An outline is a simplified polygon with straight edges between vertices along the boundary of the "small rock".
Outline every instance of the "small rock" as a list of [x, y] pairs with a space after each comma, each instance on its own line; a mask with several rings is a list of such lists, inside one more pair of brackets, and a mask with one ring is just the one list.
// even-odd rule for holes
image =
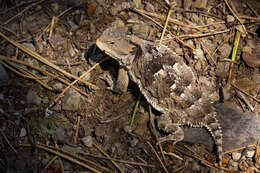
[[226, 58], [230, 55], [232, 48], [229, 44], [225, 44], [217, 51], [219, 51], [221, 56], [223, 57], [221, 58]]
[[239, 152], [233, 152], [232, 154], [232, 158], [234, 161], [238, 161], [241, 157], [241, 153]]
[[238, 162], [231, 160], [229, 162], [229, 169], [235, 171], [239, 170], [238, 169], [238, 164], [239, 166]]
[[150, 12], [154, 12], [155, 11], [154, 6], [150, 3], [146, 2], [145, 9], [146, 11]]
[[235, 20], [235, 18], [231, 15], [227, 15], [227, 22], [230, 23], [234, 22]]
[[255, 152], [254, 150], [250, 150], [246, 152], [246, 157], [251, 158], [254, 156]]
[[133, 34], [134, 34], [144, 39], [145, 39], [149, 36], [149, 32], [150, 28], [147, 24], [142, 23], [140, 24], [135, 24], [132, 28], [132, 30]]
[[196, 0], [194, 1], [190, 1], [192, 2], [191, 5], [192, 8], [206, 9], [208, 0]]
[[0, 63], [0, 87], [7, 86], [8, 84], [8, 75], [6, 71], [2, 65]]
[[58, 142], [65, 143], [66, 143], [68, 136], [66, 133], [66, 132], [65, 128], [61, 127], [58, 127], [55, 132], [54, 134], [55, 138]]
[[97, 125], [95, 129], [95, 134], [97, 137], [101, 137], [106, 135], [106, 130], [104, 129], [108, 128], [104, 125], [102, 123], [101, 125]]
[[30, 89], [27, 94], [26, 97], [26, 99], [27, 103], [31, 104], [40, 105], [42, 100], [37, 94], [34, 90]]
[[76, 111], [78, 110], [80, 106], [81, 96], [79, 93], [74, 90], [75, 89], [70, 88], [66, 93], [63, 99], [63, 107], [62, 105], [63, 110]]
[[132, 139], [130, 142], [130, 146], [133, 147], [134, 147], [138, 144], [139, 140], [136, 138]]
[[242, 56], [242, 57], [246, 64], [250, 67], [256, 68], [260, 67], [260, 57], [258, 56], [256, 56], [256, 54], [251, 53], [248, 51], [243, 51]]
[[204, 59], [204, 53], [202, 49], [195, 49], [193, 52], [195, 60], [196, 59]]
[[133, 0], [133, 4], [134, 3], [136, 8], [140, 8], [142, 4], [141, 0]]
[[134, 131], [133, 126], [127, 125], [124, 127], [124, 131], [128, 133], [132, 133], [133, 129]]
[[27, 135], [27, 132], [25, 128], [22, 128], [20, 132], [20, 135], [18, 136], [23, 137]]
[[93, 145], [93, 137], [89, 136], [87, 136], [81, 139], [81, 140], [85, 146], [90, 147], [94, 146]]
[[35, 51], [36, 50], [33, 44], [31, 43], [23, 43], [23, 47], [24, 46], [29, 49], [33, 51]]
[[59, 92], [61, 92], [63, 89], [63, 84], [59, 83], [55, 83], [52, 87], [53, 87], [53, 89]]

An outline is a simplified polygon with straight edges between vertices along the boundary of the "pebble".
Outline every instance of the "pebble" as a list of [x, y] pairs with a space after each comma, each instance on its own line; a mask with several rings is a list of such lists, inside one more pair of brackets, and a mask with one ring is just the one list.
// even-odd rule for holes
[[89, 136], [87, 136], [81, 139], [81, 140], [85, 146], [90, 147], [94, 146], [93, 145], [93, 137]]
[[27, 93], [26, 98], [27, 103], [31, 104], [40, 105], [42, 101], [42, 100], [37, 94], [34, 90], [30, 89]]
[[239, 152], [233, 152], [232, 154], [232, 158], [234, 161], [238, 161], [241, 157], [241, 153]]
[[27, 135], [27, 133], [25, 128], [22, 128], [20, 132], [20, 135], [18, 136], [23, 137]]
[[224, 44], [219, 50], [220, 54], [222, 57], [223, 58], [228, 58], [229, 54], [230, 55], [232, 48], [229, 44]]
[[255, 152], [254, 150], [249, 150], [251, 151], [246, 151], [246, 157], [251, 158], [254, 156]]
[[227, 15], [227, 22], [230, 23], [235, 21], [235, 18], [231, 15]]
[[139, 140], [136, 138], [132, 139], [130, 142], [130, 146], [133, 147], [134, 147], [138, 144]]
[[80, 107], [81, 95], [73, 89], [71, 87], [66, 93], [63, 99], [63, 103], [62, 108], [64, 110], [73, 111], [77, 111], [79, 108]]

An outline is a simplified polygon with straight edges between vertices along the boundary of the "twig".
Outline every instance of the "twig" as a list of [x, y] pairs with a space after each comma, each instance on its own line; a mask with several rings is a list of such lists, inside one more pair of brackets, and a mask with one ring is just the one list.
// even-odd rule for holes
[[[0, 55], [0, 59], [1, 59], [5, 61], [9, 61], [14, 62], [25, 65], [26, 66], [30, 67], [43, 73], [44, 74], [48, 75], [54, 78], [67, 85], [71, 84], [70, 83], [63, 79], [59, 77], [58, 76], [46, 71], [45, 71], [42, 69], [38, 67], [33, 66], [27, 63], [26, 63], [23, 61], [8, 57]], [[82, 91], [73, 85], [74, 86], [70, 86], [74, 89], [80, 93], [85, 96], [89, 96], [84, 92]]]
[[117, 168], [118, 168], [121, 173], [125, 173], [124, 172], [114, 160], [112, 160], [112, 159], [102, 148], [97, 145], [98, 144], [93, 143], [96, 148], [103, 154], [108, 158], [109, 158], [109, 159], [116, 167]]
[[231, 12], [237, 19], [242, 26], [246, 34], [247, 34], [247, 31], [244, 25], [243, 24], [243, 23], [239, 17], [237, 16], [235, 12], [234, 13], [235, 9], [233, 5], [232, 7], [234, 8], [234, 12], [232, 9], [229, 4], [228, 1], [229, 0], [224, 0], [227, 6]]
[[245, 149], [249, 147], [256, 147], [256, 144], [252, 144], [245, 146], [232, 149], [225, 151], [222, 153], [223, 155], [226, 154], [238, 151]]
[[161, 46], [163, 39], [163, 38], [165, 34], [166, 29], [168, 24], [169, 19], [172, 12], [173, 6], [171, 6], [168, 12], [168, 14], [166, 18], [165, 25], [164, 23], [163, 31], [161, 35], [161, 37], [159, 43], [159, 48]]
[[77, 116], [76, 127], [74, 138], [74, 143], [77, 143], [77, 141], [79, 129], [80, 124], [81, 116]]
[[110, 57], [107, 57], [101, 60], [93, 66], [87, 71], [85, 72], [78, 78], [70, 84], [61, 92], [50, 106], [51, 107], [63, 96], [66, 91], [78, 81], [82, 80], [83, 77], [89, 73], [94, 69], [101, 63], [108, 59]]
[[252, 96], [245, 91], [236, 86], [235, 84], [231, 83], [231, 87], [232, 86], [240, 91], [246, 95], [250, 97], [257, 102], [260, 103], [260, 100], [256, 98], [253, 96]]
[[161, 166], [166, 173], [169, 173], [167, 169], [160, 158], [158, 154], [154, 148], [150, 143], [151, 142], [147, 142], [147, 143], [150, 147], [155, 155]]
[[5, 22], [4, 21], [4, 25], [8, 24], [8, 23], [17, 17], [21, 15], [26, 11], [32, 7], [37, 5], [45, 1], [46, 0], [42, 0], [37, 2], [36, 2], [33, 4], [27, 7], [23, 10], [14, 16], [9, 19]]
[[[194, 47], [189, 45], [184, 42], [177, 36], [170, 32], [171, 31], [166, 30], [172, 37], [178, 41], [183, 45], [193, 50], [194, 52], [195, 48]], [[154, 19], [147, 15], [141, 12], [143, 12], [143, 11], [138, 9], [134, 9], [134, 11], [135, 11], [141, 15], [147, 18], [152, 21], [156, 24], [162, 28], [164, 27], [158, 22], [154, 20]]]
[[23, 45], [17, 42], [10, 39], [2, 33], [0, 31], [0, 36], [2, 37], [15, 46], [24, 52], [28, 54], [36, 59], [41, 62], [51, 67], [64, 74], [65, 76], [73, 78], [91, 87], [95, 89], [99, 89], [96, 85], [92, 84], [81, 79], [80, 78], [73, 75], [69, 73], [57, 66], [41, 56], [37, 53], [27, 48]]
[[[69, 156], [64, 154], [54, 150], [56, 150], [56, 148], [52, 149], [51, 147], [47, 147], [43, 145], [36, 144], [36, 147], [49, 152], [57, 155], [58, 156], [68, 160], [79, 165], [92, 171], [96, 173], [101, 173], [100, 171], [96, 170], [97, 169], [91, 167], [84, 163], [73, 158]], [[23, 144], [20, 146], [27, 147], [31, 147], [31, 145], [29, 144]], [[59, 150], [58, 148], [57, 150]]]
[[230, 31], [230, 29], [226, 29], [226, 30], [219, 31], [206, 33], [197, 34], [193, 34], [181, 35], [178, 37], [181, 38], [187, 39], [194, 38], [203, 37], [215, 35], [225, 33]]
[[0, 132], [1, 134], [4, 138], [7, 143], [10, 147], [15, 153], [16, 155], [17, 153], [17, 151], [16, 150], [9, 141], [8, 139], [2, 130], [0, 128]]

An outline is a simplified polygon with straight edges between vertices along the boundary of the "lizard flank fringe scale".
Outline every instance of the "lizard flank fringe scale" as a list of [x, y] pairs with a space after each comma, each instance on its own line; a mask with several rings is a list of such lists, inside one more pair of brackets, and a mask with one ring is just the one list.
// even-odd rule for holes
[[122, 69], [126, 70], [131, 80], [135, 82], [146, 99], [152, 106], [155, 109], [163, 114], [158, 118], [157, 123], [158, 128], [169, 135], [159, 138], [159, 142], [170, 141], [177, 142], [183, 140], [185, 134], [183, 131], [182, 126], [187, 125], [194, 127], [206, 127], [214, 139], [217, 148], [219, 161], [221, 166], [222, 154], [222, 133], [220, 125], [216, 117], [216, 113], [209, 98], [210, 92], [202, 91], [199, 85], [198, 79], [191, 68], [187, 66], [183, 59], [170, 49], [165, 46], [155, 47], [154, 42], [143, 40], [133, 35], [129, 35], [126, 28], [122, 27], [110, 27], [104, 31], [100, 38], [96, 42], [97, 46], [103, 51], [114, 59], [118, 61]]

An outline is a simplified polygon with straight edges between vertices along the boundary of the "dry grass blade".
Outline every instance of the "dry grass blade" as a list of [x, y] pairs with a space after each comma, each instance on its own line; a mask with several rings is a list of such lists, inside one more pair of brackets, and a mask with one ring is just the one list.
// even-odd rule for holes
[[2, 130], [0, 128], [0, 132], [3, 137], [12, 150], [17, 154], [17, 153], [16, 149], [12, 146], [8, 139]]
[[241, 89], [234, 84], [232, 82], [231, 85], [232, 86], [237, 89], [241, 92], [248, 96], [257, 102], [260, 103], [260, 100], [253, 96], [248, 93], [242, 89]]
[[27, 48], [21, 44], [17, 42], [10, 39], [2, 33], [0, 31], [0, 36], [2, 37], [15, 46], [24, 52], [28, 54], [39, 61], [51, 67], [64, 74], [65, 76], [70, 77], [76, 79], [81, 82], [95, 89], [100, 89], [95, 85], [90, 83], [78, 78], [78, 77], [75, 76], [71, 74], [60, 68], [46, 59], [41, 56], [37, 53]]
[[245, 26], [244, 26], [242, 21], [235, 12], [236, 11], [234, 7], [235, 6], [231, 6], [233, 7], [233, 11], [228, 2], [228, 0], [224, 0], [227, 6], [231, 12], [237, 19], [242, 26], [246, 34], [247, 34], [247, 30], [246, 30]]
[[139, 158], [141, 157], [137, 156], [137, 158], [141, 160], [142, 160], [142, 162], [144, 162], [144, 163], [130, 161], [125, 160], [121, 160], [112, 158], [110, 159], [106, 157], [94, 155], [92, 154], [88, 154], [86, 153], [85, 155], [96, 158], [104, 159], [109, 160], [114, 160], [114, 161], [126, 164], [136, 165], [139, 166], [150, 167], [155, 168], [155, 165], [152, 165], [145, 162], [143, 161], [144, 160]]
[[[59, 77], [58, 76], [44, 70], [38, 67], [33, 66], [23, 61], [8, 57], [0, 55], [0, 60], [3, 60], [8, 62], [10, 62], [8, 61], [13, 62], [25, 65], [26, 66], [30, 67], [41, 72], [42, 73], [52, 77], [67, 85], [70, 85], [70, 83], [63, 79]], [[85, 96], [87, 96], [87, 94], [76, 87], [72, 85], [71, 87], [80, 93]]]
[[238, 151], [245, 149], [249, 147], [256, 147], [256, 145], [254, 144], [250, 144], [252, 145], [249, 145], [242, 147], [232, 149], [225, 151], [221, 154], [224, 154], [222, 155], [227, 154]]
[[[60, 157], [68, 160], [79, 165], [92, 171], [95, 173], [102, 173], [96, 169], [89, 166], [82, 162], [75, 159], [68, 155], [65, 155], [69, 153], [64, 154], [60, 152], [57, 152], [61, 150], [59, 149], [47, 146], [36, 144], [36, 147], [49, 152], [56, 155]], [[31, 147], [31, 145], [29, 144], [23, 144], [20, 146], [27, 147]], [[106, 168], [104, 169], [108, 172]], [[92, 162], [91, 160], [90, 162]]]
[[34, 6], [35, 6], [45, 1], [46, 0], [43, 0], [39, 1], [27, 7], [23, 10], [14, 16], [9, 19], [5, 22], [4, 21], [4, 25], [8, 24], [8, 23], [17, 17], [21, 15], [26, 11]]
[[[194, 52], [195, 48], [194, 47], [188, 44], [187, 44], [178, 37], [171, 33], [170, 31], [166, 30], [172, 37], [178, 41], [183, 45], [193, 50]], [[152, 18], [144, 13], [142, 13], [143, 11], [138, 9], [134, 9], [134, 11], [135, 11], [141, 15], [147, 18], [152, 21], [156, 24], [162, 28], [163, 28], [163, 27], [160, 23], [156, 21]]]
[[108, 158], [109, 158], [109, 159], [116, 167], [117, 168], [118, 168], [121, 173], [125, 173], [124, 172], [118, 164], [113, 160], [112, 159], [102, 148], [97, 145], [98, 144], [93, 143], [96, 148], [103, 154]]
[[209, 167], [216, 169], [221, 169], [226, 171], [230, 171], [229, 169], [222, 167], [217, 166], [212, 163], [211, 163], [204, 159], [199, 156], [198, 155], [198, 154], [195, 155], [187, 152], [182, 149], [179, 147], [175, 145], [176, 150], [177, 150], [182, 153], [193, 158], [200, 160], [202, 164], [203, 164]]
[[81, 76], [66, 87], [59, 95], [51, 105], [50, 107], [52, 107], [54, 104], [55, 103], [63, 96], [65, 92], [79, 80], [80, 80], [94, 69], [101, 63], [110, 58], [108, 57], [107, 57], [103, 59], [91, 67], [88, 71], [84, 72]]
[[167, 173], [169, 173], [169, 172], [164, 164], [160, 158], [158, 154], [152, 145], [148, 142], [146, 143], [149, 145], [153, 152], [156, 156], [156, 157], [164, 171]]

